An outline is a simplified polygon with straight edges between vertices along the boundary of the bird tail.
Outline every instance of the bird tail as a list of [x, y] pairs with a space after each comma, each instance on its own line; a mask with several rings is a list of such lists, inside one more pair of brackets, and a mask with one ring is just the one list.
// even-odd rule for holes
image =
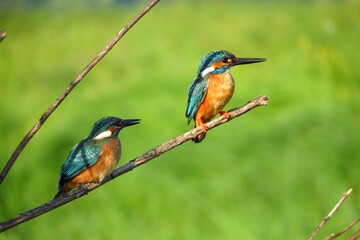
[[206, 135], [206, 133], [201, 133], [194, 138], [192, 138], [192, 141], [195, 143], [199, 143], [203, 140], [205, 139]]
[[69, 187], [65, 185], [66, 186], [61, 186], [58, 191], [56, 195], [55, 194], [54, 199], [60, 196], [65, 196], [63, 195], [69, 192], [69, 191], [74, 190], [75, 187], [69, 188]]
[[58, 192], [54, 197], [54, 199], [73, 189], [76, 186], [74, 186], [70, 184], [66, 184], [70, 182], [66, 181], [63, 181], [61, 178], [59, 182]]
[[63, 176], [61, 174], [58, 184], [58, 191], [56, 195], [55, 194], [54, 199], [58, 197], [67, 191], [66, 187], [66, 183], [69, 181], [64, 180]]
[[[203, 140], [204, 140], [206, 136], [206, 132], [201, 132], [203, 133], [198, 134], [196, 137], [192, 138], [192, 141], [195, 143], [199, 143]], [[196, 120], [195, 123], [194, 128], [198, 127], [196, 123]]]
[[62, 194], [62, 191], [60, 189], [56, 195], [55, 195], [53, 199], [57, 198], [58, 197]]

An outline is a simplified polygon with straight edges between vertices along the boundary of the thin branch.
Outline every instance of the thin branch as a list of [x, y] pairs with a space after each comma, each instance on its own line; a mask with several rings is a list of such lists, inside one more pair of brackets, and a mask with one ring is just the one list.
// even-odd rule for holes
[[335, 234], [336, 233], [333, 233], [326, 238], [325, 240], [330, 240], [334, 239], [343, 234], [355, 225], [360, 221], [360, 217], [359, 217], [356, 219], [346, 227], [342, 230], [339, 232]]
[[19, 144], [11, 156], [0, 174], [0, 186], [3, 181], [18, 157], [22, 151], [31, 139], [34, 136], [44, 123], [62, 102], [68, 95], [76, 86], [90, 71], [114, 46], [139, 20], [157, 4], [161, 0], [152, 0], [144, 9], [127, 24], [120, 31], [105, 47], [85, 68], [68, 86], [64, 91], [55, 101], [43, 114], [38, 121], [30, 130], [25, 136]]
[[352, 190], [353, 189], [350, 189], [346, 192], [345, 192], [341, 198], [335, 206], [330, 212], [322, 221], [319, 225], [314, 231], [308, 239], [308, 240], [312, 240], [316, 235], [318, 232], [326, 223], [333, 215], [336, 211], [338, 211], [340, 207], [349, 195], [351, 194]]
[[[177, 137], [171, 139], [148, 151], [147, 152], [115, 170], [99, 184], [93, 184], [86, 187], [82, 187], [63, 195], [35, 208], [25, 212], [16, 217], [0, 223], [0, 232], [2, 232], [50, 211], [74, 200], [83, 196], [104, 184], [122, 175], [147, 162], [176, 147], [193, 138], [203, 131], [201, 127], [197, 127]], [[237, 117], [259, 106], [266, 106], [268, 103], [268, 97], [262, 96], [254, 99], [242, 107], [233, 109], [228, 112], [230, 117], [229, 120], [222, 116], [206, 124], [208, 131]]]
[[360, 237], [360, 230], [359, 230], [356, 232], [347, 239], [348, 240], [355, 240]]
[[6, 32], [2, 30], [0, 30], [0, 43], [6, 36]]

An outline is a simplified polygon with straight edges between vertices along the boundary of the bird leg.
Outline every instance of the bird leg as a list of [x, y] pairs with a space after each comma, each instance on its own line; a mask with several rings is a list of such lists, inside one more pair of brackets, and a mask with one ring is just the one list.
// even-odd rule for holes
[[195, 127], [197, 127], [201, 126], [202, 130], [202, 133], [200, 133], [195, 137], [191, 140], [194, 141], [196, 143], [198, 143], [202, 141], [205, 137], [206, 135], [207, 129], [205, 125], [204, 120], [200, 117], [201, 118], [196, 118], [195, 123]]
[[205, 124], [201, 122], [201, 126], [204, 133], [208, 132], [207, 131]]
[[91, 187], [93, 187], [99, 184], [97, 183], [89, 182], [91, 183], [83, 183], [79, 185], [79, 188], [83, 189], [81, 190], [85, 192], [85, 195], [87, 195], [89, 191], [90, 186]]
[[207, 129], [204, 123], [201, 118], [197, 118], [199, 119], [196, 119], [196, 126], [201, 126], [204, 134], [205, 133], [207, 132]]
[[224, 111], [220, 111], [219, 113], [221, 116], [225, 116], [225, 117], [228, 121], [230, 118], [230, 116], [228, 112]]

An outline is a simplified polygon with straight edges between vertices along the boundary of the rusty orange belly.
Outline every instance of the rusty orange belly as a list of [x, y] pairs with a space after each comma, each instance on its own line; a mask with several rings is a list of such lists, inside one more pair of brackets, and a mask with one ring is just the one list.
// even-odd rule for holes
[[119, 161], [121, 153], [121, 147], [119, 139], [115, 138], [116, 139], [109, 139], [109, 145], [103, 145], [103, 149], [99, 159], [96, 163], [78, 174], [68, 182], [61, 187], [61, 192], [67, 192], [76, 187], [82, 184], [91, 183], [98, 183], [100, 182], [115, 169], [116, 166]]
[[231, 75], [227, 73], [221, 74], [215, 74], [210, 76], [208, 85], [207, 92], [203, 101], [200, 105], [195, 117], [196, 126], [199, 126], [201, 121], [204, 123], [208, 122], [216, 115], [220, 113], [231, 98], [233, 94], [234, 90], [234, 83], [233, 79]]

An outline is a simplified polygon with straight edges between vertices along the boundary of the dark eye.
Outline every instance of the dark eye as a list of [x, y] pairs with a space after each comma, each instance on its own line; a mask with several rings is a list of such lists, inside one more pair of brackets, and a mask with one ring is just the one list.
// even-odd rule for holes
[[225, 58], [221, 61], [224, 63], [229, 63], [233, 60], [230, 58]]

